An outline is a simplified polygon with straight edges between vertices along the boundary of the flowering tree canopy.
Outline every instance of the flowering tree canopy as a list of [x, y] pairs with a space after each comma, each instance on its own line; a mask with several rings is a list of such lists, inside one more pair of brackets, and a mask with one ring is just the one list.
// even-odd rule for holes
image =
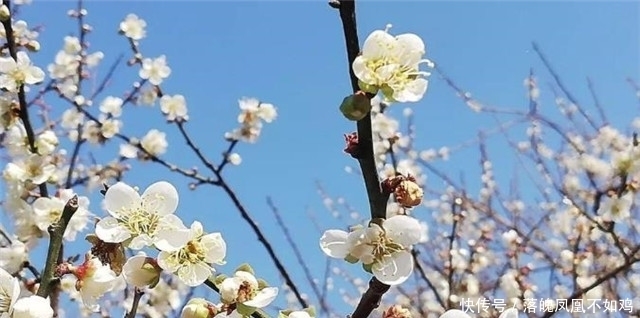
[[[223, 171], [242, 162], [237, 145], [258, 143], [264, 130], [287, 111], [259, 98], [239, 97], [234, 127], [221, 136], [224, 150], [221, 160], [212, 160], [190, 132], [189, 122], [204, 120], [190, 113], [189, 96], [172, 92], [165, 83], [177, 71], [170, 68], [171, 55], [148, 56], [141, 46], [147, 36], [147, 21], [132, 12], [113, 24], [131, 56], [125, 64], [119, 58], [104, 76], [98, 72], [107, 54], [88, 45], [92, 28], [81, 0], [67, 15], [79, 24], [75, 33], [64, 37], [62, 47], [47, 66], [33, 62], [45, 33], [20, 17], [31, 1], [4, 0], [0, 10], [2, 48], [0, 52], [0, 134], [4, 161], [2, 177], [4, 219], [0, 225], [0, 318], [33, 318], [102, 316], [210, 318], [217, 317], [294, 318], [379, 316], [385, 318], [436, 317], [549, 317], [566, 311], [578, 316], [597, 306], [608, 314], [638, 315], [640, 303], [640, 225], [635, 193], [640, 189], [640, 147], [635, 130], [640, 129], [640, 119], [631, 120], [629, 129], [613, 127], [590, 86], [598, 116], [590, 115], [565, 86], [537, 44], [532, 49], [554, 81], [554, 101], [561, 114], [552, 116], [541, 105], [541, 90], [533, 70], [524, 81], [528, 109], [502, 109], [474, 99], [430, 59], [424, 37], [413, 33], [393, 34], [391, 25], [375, 30], [357, 30], [354, 0], [331, 1], [329, 5], [338, 12], [345, 39], [350, 87], [336, 99], [335, 116], [356, 127], [354, 132], [327, 132], [346, 139], [342, 154], [357, 163], [366, 194], [369, 214], [357, 214], [344, 197], [334, 198], [318, 184], [321, 200], [340, 223], [340, 228], [320, 227], [312, 247], [298, 245], [271, 199], [268, 204], [304, 274], [295, 276], [279, 253], [282, 247], [271, 243], [262, 226], [256, 221]], [[480, 150], [479, 190], [441, 169], [455, 148], [420, 149], [417, 145], [412, 105], [429, 95], [433, 72], [478, 116], [490, 116], [497, 128], [481, 132], [470, 144]], [[211, 229], [201, 213], [191, 212], [197, 219], [190, 222], [177, 184], [162, 177], [144, 185], [129, 176], [134, 162], [140, 170], [154, 165], [189, 182], [191, 191], [207, 185], [227, 196], [268, 257], [248, 256], [248, 263], [228, 264], [231, 255], [248, 254], [242, 247], [254, 241], [242, 233], [242, 242], [233, 246], [226, 235], [242, 231], [234, 224], [218, 224]], [[125, 132], [126, 114], [141, 105], [156, 106], [141, 110], [158, 114], [177, 132], [175, 137], [159, 126], [137, 134]], [[488, 140], [506, 140], [510, 153], [497, 153], [516, 162], [516, 175], [505, 185]], [[174, 139], [186, 145], [181, 151], [197, 159], [196, 168], [170, 162], [165, 155]], [[321, 283], [300, 251], [312, 249], [326, 257], [326, 272]], [[122, 63], [134, 71], [135, 79], [116, 79], [115, 68]], [[353, 298], [331, 286], [337, 279], [357, 290]], [[115, 81], [133, 82], [126, 94], [109, 90]], [[341, 294], [349, 313], [331, 303], [328, 293]], [[109, 154], [99, 159], [80, 150], [91, 145]], [[283, 283], [263, 279], [272, 265]], [[511, 134], [516, 126], [527, 128], [524, 138]], [[437, 186], [427, 185], [427, 177], [439, 180]], [[306, 278], [311, 297], [301, 286]], [[390, 111], [403, 108], [401, 117]], [[637, 93], [640, 87], [629, 80]]]

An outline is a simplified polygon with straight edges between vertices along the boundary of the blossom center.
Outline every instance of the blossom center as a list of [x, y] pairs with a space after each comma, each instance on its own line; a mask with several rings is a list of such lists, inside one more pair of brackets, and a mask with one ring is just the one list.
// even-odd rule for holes
[[404, 250], [403, 246], [395, 242], [386, 235], [384, 231], [381, 231], [371, 242], [366, 245], [372, 246], [372, 254], [375, 261], [379, 262], [397, 252]]
[[256, 296], [257, 292], [251, 285], [248, 281], [243, 281], [238, 290], [237, 301], [241, 303], [251, 300]]
[[132, 234], [136, 235], [145, 234], [152, 235], [156, 233], [158, 227], [160, 216], [156, 213], [152, 213], [142, 206], [132, 208], [124, 213], [122, 213], [123, 217], [120, 221]]

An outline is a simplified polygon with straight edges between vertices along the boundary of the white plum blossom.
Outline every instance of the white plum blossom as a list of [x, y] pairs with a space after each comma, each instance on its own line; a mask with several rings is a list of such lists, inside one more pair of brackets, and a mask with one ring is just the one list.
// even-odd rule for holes
[[50, 163], [50, 159], [47, 157], [33, 154], [21, 160], [17, 160], [13, 162], [9, 162], [5, 168], [4, 173], [5, 178], [11, 180], [25, 182], [29, 181], [33, 184], [38, 185], [43, 183], [53, 176], [56, 171], [56, 167]]
[[252, 273], [240, 270], [234, 273], [234, 276], [230, 277], [224, 279], [220, 286], [220, 293], [222, 302], [226, 304], [241, 304], [253, 308], [264, 308], [274, 301], [278, 293], [278, 287], [267, 287], [260, 289], [258, 281]]
[[117, 183], [109, 187], [105, 194], [104, 201], [105, 210], [111, 215], [100, 220], [96, 225], [95, 233], [102, 241], [110, 243], [121, 243], [129, 240], [128, 247], [134, 249], [140, 249], [144, 247], [153, 245], [164, 250], [173, 250], [183, 245], [188, 239], [188, 232], [179, 218], [174, 213], [178, 205], [178, 193], [174, 186], [167, 182], [161, 181], [149, 186], [141, 195], [132, 187], [122, 182]]
[[10, 315], [17, 300], [20, 295], [20, 284], [17, 278], [13, 276], [6, 271], [0, 267], [0, 318], [10, 317]]
[[140, 288], [148, 286], [153, 287], [159, 281], [162, 270], [158, 265], [155, 259], [147, 256], [144, 252], [139, 252], [139, 254], [132, 257], [127, 260], [123, 267], [122, 273], [127, 283]]
[[166, 65], [166, 57], [163, 55], [155, 59], [145, 58], [142, 62], [142, 66], [139, 72], [139, 76], [143, 79], [147, 79], [151, 84], [156, 85], [160, 85], [164, 79], [168, 77], [171, 73], [171, 69]]
[[12, 314], [10, 318], [51, 318], [54, 316], [54, 312], [50, 305], [50, 301], [42, 297], [36, 295], [32, 295], [32, 296], [20, 298], [14, 305]]
[[[65, 189], [59, 191], [58, 195], [53, 197], [41, 197], [35, 200], [32, 205], [34, 214], [34, 223], [41, 231], [46, 232], [48, 228], [59, 220], [66, 204], [75, 195], [72, 189]], [[65, 240], [70, 241], [75, 240], [76, 234], [84, 230], [89, 220], [90, 212], [88, 211], [89, 201], [88, 197], [80, 196], [78, 199], [78, 208], [70, 220], [64, 234]]]
[[[447, 311], [438, 318], [472, 318], [472, 316], [471, 316], [464, 311], [456, 309], [452, 309]], [[508, 308], [501, 313], [498, 318], [518, 318], [518, 313], [517, 309], [513, 308]]]
[[361, 54], [353, 61], [352, 68], [360, 82], [362, 90], [372, 93], [377, 93], [380, 89], [387, 100], [402, 102], [418, 102], [427, 90], [428, 82], [426, 78], [430, 73], [419, 70], [420, 64], [432, 65], [431, 61], [423, 59], [425, 52], [425, 46], [423, 42], [417, 35], [408, 33], [395, 36], [390, 35], [387, 30], [377, 30], [371, 33], [364, 42]]
[[123, 157], [124, 158], [130, 158], [128, 159], [136, 158], [138, 153], [138, 148], [128, 143], [126, 144], [121, 144], [119, 147], [119, 156]]
[[217, 308], [212, 304], [206, 300], [202, 298], [191, 298], [188, 302], [182, 309], [180, 318], [196, 318], [211, 317], [213, 313], [217, 312]]
[[161, 111], [165, 114], [168, 121], [183, 120], [188, 120], [187, 110], [187, 106], [186, 101], [183, 95], [175, 95], [173, 96], [165, 95], [161, 97], [160, 102]]
[[422, 228], [420, 222], [414, 218], [404, 215], [396, 215], [383, 221], [381, 226], [373, 222], [367, 227], [359, 227], [349, 233], [341, 230], [327, 230], [320, 239], [320, 245], [325, 254], [331, 257], [345, 259], [353, 261], [360, 261], [365, 265], [371, 266], [371, 271], [380, 282], [390, 285], [397, 285], [403, 283], [411, 274], [413, 270], [413, 257], [409, 251], [410, 247], [420, 241], [422, 234]]
[[238, 101], [241, 112], [238, 116], [238, 121], [242, 126], [231, 132], [229, 132], [224, 136], [228, 139], [233, 140], [242, 140], [251, 143], [256, 142], [261, 132], [262, 126], [262, 122], [271, 123], [277, 116], [277, 109], [271, 104], [267, 103], [263, 103], [254, 98], [243, 97]]
[[160, 131], [156, 129], [152, 129], [141, 139], [140, 144], [143, 149], [150, 154], [154, 156], [158, 156], [163, 154], [166, 152], [168, 145], [166, 138], [166, 133]]
[[242, 157], [237, 153], [232, 153], [227, 156], [227, 160], [233, 165], [240, 165], [242, 161]]
[[121, 32], [127, 37], [135, 41], [140, 40], [146, 36], [145, 28], [147, 25], [145, 20], [141, 19], [135, 14], [128, 14], [125, 19], [121, 22], [119, 27]]
[[122, 113], [123, 100], [122, 99], [118, 97], [108, 96], [102, 102], [99, 107], [100, 111], [106, 114], [109, 114], [114, 117], [120, 117]]
[[40, 83], [44, 80], [45, 74], [40, 68], [33, 66], [29, 57], [26, 52], [20, 51], [17, 54], [17, 61], [10, 57], [4, 57], [0, 58], [0, 88], [4, 88], [11, 92], [17, 92], [20, 85], [27, 84], [31, 85]]
[[210, 264], [224, 265], [226, 254], [226, 244], [220, 233], [215, 233], [205, 234], [201, 222], [195, 221], [191, 226], [188, 242], [179, 249], [175, 249], [167, 251], [160, 248], [161, 251], [158, 256], [158, 264], [163, 269], [176, 274], [187, 286], [197, 286], [203, 283], [215, 271]]
[[11, 244], [0, 248], [0, 267], [10, 273], [15, 273], [22, 269], [24, 262], [28, 260], [27, 253], [27, 248], [25, 244], [17, 239], [13, 239]]
[[108, 264], [104, 265], [99, 259], [88, 254], [86, 261], [74, 270], [73, 273], [77, 278], [76, 287], [80, 294], [83, 304], [89, 309], [94, 312], [97, 312], [100, 308], [98, 301], [104, 294], [114, 289], [118, 277]]
[[633, 204], [634, 194], [631, 190], [619, 197], [616, 193], [610, 196], [602, 196], [602, 202], [598, 210], [598, 214], [606, 221], [615, 221], [617, 222], [624, 221], [630, 217], [631, 208]]
[[59, 141], [55, 133], [51, 130], [46, 130], [41, 133], [37, 135], [35, 142], [36, 147], [38, 154], [43, 155], [49, 155], [53, 153], [58, 145], [59, 145]]

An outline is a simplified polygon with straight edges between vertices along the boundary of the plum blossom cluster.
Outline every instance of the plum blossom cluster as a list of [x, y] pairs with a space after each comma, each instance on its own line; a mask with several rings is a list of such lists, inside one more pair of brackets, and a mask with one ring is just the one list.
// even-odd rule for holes
[[[88, 11], [83, 8], [68, 11], [68, 16], [78, 22], [78, 35], [64, 36], [62, 47], [44, 70], [33, 63], [29, 54], [40, 50], [38, 29], [27, 26], [25, 21], [14, 19], [15, 8], [30, 1], [14, 1], [12, 10], [6, 5], [0, 5], [0, 37], [5, 42], [0, 55], [0, 130], [6, 163], [2, 171], [4, 195], [1, 206], [13, 222], [9, 227], [0, 226], [0, 316], [10, 318], [46, 318], [67, 311], [59, 306], [60, 294], [50, 291], [56, 287], [80, 305], [78, 316], [90, 316], [116, 306], [153, 317], [165, 317], [168, 313], [182, 308], [184, 295], [192, 288], [203, 284], [217, 272], [214, 266], [226, 264], [227, 244], [220, 233], [208, 233], [198, 220], [187, 227], [176, 214], [179, 199], [177, 189], [167, 181], [156, 182], [141, 192], [121, 180], [130, 167], [130, 159], [151, 160], [191, 178], [210, 181], [192, 170], [175, 167], [160, 158], [168, 149], [166, 134], [155, 127], [139, 138], [125, 135], [124, 116], [128, 107], [159, 102], [160, 111], [169, 124], [183, 125], [189, 118], [185, 95], [165, 94], [160, 86], [171, 73], [166, 56], [146, 57], [139, 50], [139, 41], [146, 37], [146, 22], [131, 13], [119, 24], [119, 33], [127, 38], [134, 54], [128, 66], [139, 66], [136, 80], [125, 94], [106, 94], [112, 74], [100, 80], [96, 71], [106, 55], [100, 51], [90, 52], [88, 38], [93, 29], [86, 21]], [[277, 297], [277, 288], [268, 287], [249, 270], [223, 281], [225, 296], [218, 308], [230, 314], [266, 306]], [[255, 142], [261, 132], [263, 124], [271, 122], [277, 117], [275, 106], [244, 97], [240, 102], [239, 128], [227, 139]], [[84, 187], [91, 193], [106, 184], [102, 206], [108, 215], [96, 219], [94, 232], [85, 236], [91, 250], [81, 252], [85, 258], [78, 263], [80, 256], [63, 247], [63, 243], [75, 241], [87, 230], [95, 214], [91, 212], [89, 196], [78, 195], [76, 188]], [[85, 145], [110, 147], [115, 139], [121, 141], [118, 155], [109, 162], [97, 162], [93, 150], [87, 152]], [[39, 270], [29, 257], [43, 238], [49, 243], [45, 270]], [[144, 300], [134, 305], [131, 295], [122, 301], [120, 292], [129, 287]], [[48, 94], [61, 98], [54, 108], [46, 102]], [[240, 164], [239, 154], [229, 154], [225, 160], [233, 164]], [[63, 251], [60, 255], [52, 255], [57, 248]]]
[[[163, 272], [176, 275], [184, 284], [194, 287], [203, 284], [215, 271], [212, 264], [223, 265], [226, 254], [226, 244], [219, 233], [205, 233], [201, 224], [196, 221], [188, 229], [175, 214], [179, 202], [177, 190], [170, 183], [162, 181], [151, 185], [141, 194], [130, 186], [122, 182], [117, 183], [106, 190], [103, 204], [109, 215], [101, 219], [95, 226], [95, 236], [91, 240], [95, 246], [80, 266], [74, 266], [67, 263], [61, 264], [58, 271], [60, 275], [71, 274], [76, 277], [76, 288], [80, 293], [82, 302], [93, 311], [99, 310], [98, 302], [103, 295], [117, 287], [119, 279], [137, 288], [156, 287]], [[158, 257], [151, 257], [142, 252], [127, 259], [122, 252], [126, 249], [139, 250], [152, 247], [159, 251]]]
[[37, 318], [50, 318], [54, 317], [54, 312], [50, 305], [49, 300], [36, 295], [26, 296], [22, 296], [20, 284], [18, 278], [13, 276], [2, 268], [0, 268], [0, 317], [15, 318], [30, 317]]
[[237, 120], [240, 125], [240, 127], [226, 133], [225, 136], [228, 140], [237, 140], [252, 143], [256, 142], [262, 130], [263, 122], [267, 123], [271, 123], [277, 116], [276, 108], [271, 104], [262, 102], [254, 98], [248, 98], [244, 97], [238, 101], [241, 112], [238, 116]]

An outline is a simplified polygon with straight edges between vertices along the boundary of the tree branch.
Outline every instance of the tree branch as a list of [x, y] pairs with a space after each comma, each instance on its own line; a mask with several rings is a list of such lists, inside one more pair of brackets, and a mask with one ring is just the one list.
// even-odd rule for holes
[[[374, 157], [372, 133], [371, 111], [365, 117], [357, 122], [358, 145], [357, 158], [363, 176], [369, 203], [371, 218], [386, 218], [386, 211], [389, 194], [386, 194], [382, 191]], [[330, 6], [338, 9], [342, 23], [348, 59], [348, 63], [351, 85], [354, 93], [360, 90], [357, 78], [351, 66], [358, 55], [360, 51], [357, 29], [356, 19], [355, 4], [355, 0], [330, 1]], [[368, 317], [374, 309], [378, 307], [382, 296], [389, 290], [390, 286], [382, 283], [374, 277], [369, 281], [369, 288], [363, 295], [351, 318], [364, 318]]]
[[78, 198], [75, 194], [66, 204], [61, 215], [60, 219], [49, 227], [48, 231], [50, 235], [50, 239], [44, 272], [43, 272], [40, 286], [36, 295], [47, 298], [49, 295], [52, 283], [55, 280], [54, 273], [58, 264], [58, 258], [60, 253], [64, 235], [64, 233], [71, 218], [78, 208]]

